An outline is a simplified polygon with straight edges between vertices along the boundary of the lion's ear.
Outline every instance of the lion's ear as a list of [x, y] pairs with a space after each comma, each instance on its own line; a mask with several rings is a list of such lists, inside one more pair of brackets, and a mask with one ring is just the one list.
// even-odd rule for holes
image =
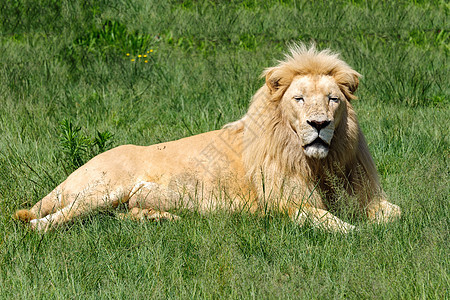
[[359, 83], [359, 78], [361, 75], [357, 72], [353, 70], [349, 71], [336, 74], [335, 77], [340, 86], [342, 91], [349, 100], [354, 99], [356, 99], [355, 93], [358, 87]]
[[265, 78], [266, 84], [269, 89], [272, 95], [274, 93], [279, 89], [280, 83], [281, 77], [277, 76], [277, 68], [269, 68], [264, 71]]
[[357, 78], [361, 75], [359, 73], [355, 72], [357, 74], [350, 74], [350, 78], [351, 78], [348, 83], [348, 87], [350, 92], [353, 94], [355, 93], [358, 87], [359, 83], [359, 78]]
[[269, 89], [271, 94], [273, 94], [278, 91], [281, 87], [285, 87], [289, 85], [292, 80], [292, 74], [288, 72], [282, 68], [276, 67], [271, 67], [273, 68], [268, 68], [264, 71], [263, 76], [265, 76], [266, 84], [267, 85]]

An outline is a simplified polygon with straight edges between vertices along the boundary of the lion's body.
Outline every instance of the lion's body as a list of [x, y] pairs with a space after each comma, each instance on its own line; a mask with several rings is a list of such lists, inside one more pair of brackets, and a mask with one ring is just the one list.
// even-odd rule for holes
[[164, 212], [181, 206], [203, 212], [218, 208], [256, 210], [269, 207], [285, 211], [295, 221], [301, 224], [308, 219], [316, 226], [335, 231], [346, 232], [354, 227], [326, 211], [336, 198], [337, 189], [341, 188], [349, 195], [358, 199], [357, 210], [377, 222], [389, 220], [400, 216], [400, 208], [386, 201], [378, 180], [377, 172], [350, 102], [357, 87], [359, 74], [334, 55], [326, 51], [319, 52], [301, 46], [292, 50], [292, 55], [275, 67], [265, 70], [266, 84], [255, 94], [247, 114], [241, 119], [227, 125], [224, 129], [147, 147], [130, 145], [117, 147], [95, 157], [72, 174], [59, 186], [30, 210], [21, 210], [16, 213], [16, 218], [31, 221], [32, 227], [42, 231], [94, 210], [115, 207], [119, 203], [129, 201], [130, 217], [157, 219], [162, 218], [174, 219], [178, 217]]

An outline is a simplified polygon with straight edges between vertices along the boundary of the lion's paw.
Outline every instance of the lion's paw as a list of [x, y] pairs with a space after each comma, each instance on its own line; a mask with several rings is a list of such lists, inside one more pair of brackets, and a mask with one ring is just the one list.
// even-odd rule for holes
[[176, 221], [180, 219], [180, 217], [176, 215], [166, 212], [162, 211], [158, 211], [151, 209], [143, 209], [135, 207], [134, 207], [127, 213], [121, 213], [117, 215], [118, 218], [122, 220], [127, 219], [138, 220], [142, 221], [146, 220], [159, 222], [160, 221]]
[[39, 219], [34, 219], [29, 222], [31, 229], [36, 231], [44, 233], [48, 231], [50, 229], [51, 225], [51, 220], [50, 220], [46, 218], [43, 218]]
[[336, 233], [346, 234], [356, 230], [356, 227], [342, 220], [330, 213], [326, 211], [319, 209], [314, 209], [307, 213], [300, 213], [298, 219], [298, 224], [303, 224], [307, 219], [312, 223], [313, 227], [319, 228], [326, 231]]
[[146, 216], [148, 220], [157, 221], [157, 222], [166, 220], [169, 221], [177, 221], [181, 218], [179, 216], [166, 212], [156, 212], [154, 213]]
[[335, 217], [335, 218], [332, 222], [324, 223], [323, 225], [324, 229], [331, 232], [343, 234], [347, 234], [352, 232], [356, 230], [356, 227]]
[[345, 222], [342, 222], [345, 224], [341, 224], [341, 225], [337, 230], [338, 233], [348, 234], [349, 233], [356, 231], [356, 227], [355, 226]]
[[378, 203], [371, 205], [368, 209], [368, 216], [371, 221], [378, 224], [390, 222], [400, 218], [401, 214], [401, 210], [399, 206], [391, 203], [385, 200]]

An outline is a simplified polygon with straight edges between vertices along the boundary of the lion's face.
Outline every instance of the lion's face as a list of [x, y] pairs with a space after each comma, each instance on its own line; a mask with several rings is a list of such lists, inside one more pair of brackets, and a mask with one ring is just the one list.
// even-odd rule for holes
[[346, 105], [346, 99], [333, 77], [320, 75], [321, 76], [299, 76], [295, 77], [283, 96], [281, 102], [283, 110], [289, 121], [290, 125], [299, 137], [302, 149], [307, 157], [322, 159], [328, 155], [334, 133], [342, 117], [342, 113], [345, 109]]

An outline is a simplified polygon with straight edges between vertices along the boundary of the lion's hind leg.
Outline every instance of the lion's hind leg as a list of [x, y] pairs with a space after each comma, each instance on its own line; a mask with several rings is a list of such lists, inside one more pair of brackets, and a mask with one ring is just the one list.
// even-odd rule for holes
[[62, 224], [70, 221], [74, 218], [86, 215], [93, 212], [103, 209], [106, 209], [115, 207], [123, 200], [127, 198], [124, 195], [123, 190], [120, 186], [111, 192], [103, 189], [97, 186], [85, 189], [81, 192], [74, 194], [70, 194], [64, 195], [65, 206], [55, 211], [40, 218], [30, 220], [31, 228], [41, 232], [45, 232]]
[[60, 185], [34, 205], [31, 209], [22, 209], [15, 212], [14, 217], [16, 219], [27, 223], [34, 219], [38, 219], [46, 216], [55, 212], [60, 209], [62, 204], [62, 200], [61, 185]]
[[176, 208], [181, 196], [174, 191], [160, 184], [152, 182], [141, 181], [136, 184], [131, 191], [128, 204], [129, 208], [128, 212], [123, 214], [119, 214], [119, 218], [124, 219], [140, 220], [161, 221], [165, 220], [172, 221], [180, 220], [180, 217], [165, 211], [172, 208]]

